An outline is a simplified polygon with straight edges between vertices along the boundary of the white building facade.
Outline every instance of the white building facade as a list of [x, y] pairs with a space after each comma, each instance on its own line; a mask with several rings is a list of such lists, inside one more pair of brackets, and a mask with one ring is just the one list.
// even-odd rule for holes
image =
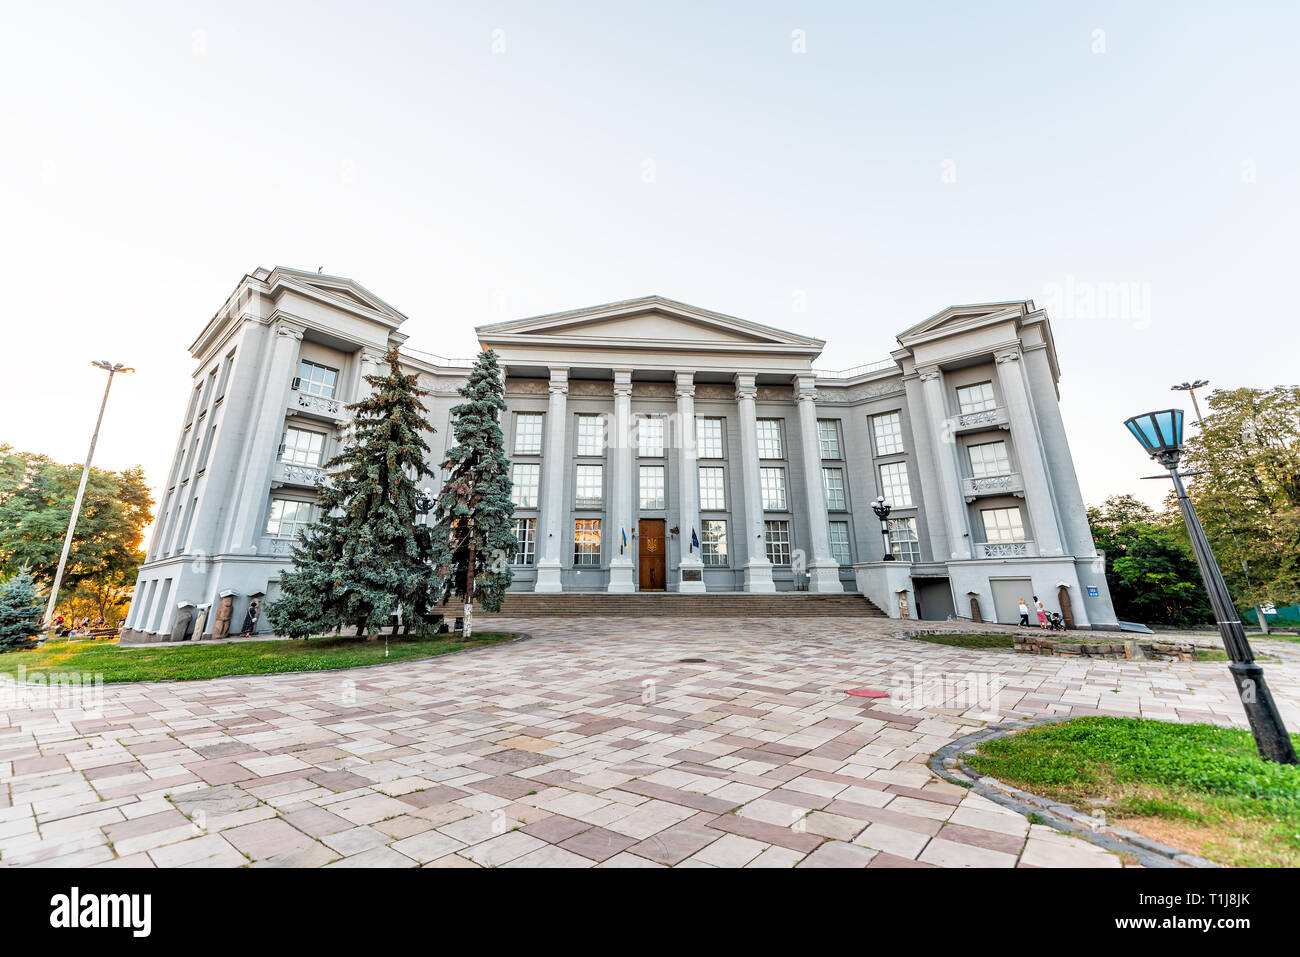
[[[655, 296], [477, 328], [480, 344], [501, 356], [508, 410], [502, 422], [515, 490], [514, 590], [545, 592], [860, 592], [891, 615], [930, 619], [972, 616], [1014, 624], [1018, 599], [1035, 595], [1082, 627], [1115, 627], [1115, 617], [1087, 520], [1058, 405], [1059, 368], [1048, 317], [1029, 300], [951, 307], [901, 333], [890, 359], [836, 373], [816, 369], [824, 342]], [[402, 314], [354, 281], [278, 267], [248, 274], [189, 349], [198, 363], [154, 531], [122, 636], [130, 642], [240, 633], [250, 606], [274, 599], [295, 538], [317, 515], [315, 485], [347, 436], [348, 411], [394, 344], [428, 394], [430, 465], [436, 472], [451, 435], [450, 412], [470, 365], [406, 348]], [[881, 494], [892, 503], [886, 552], [886, 535], [870, 504]]]

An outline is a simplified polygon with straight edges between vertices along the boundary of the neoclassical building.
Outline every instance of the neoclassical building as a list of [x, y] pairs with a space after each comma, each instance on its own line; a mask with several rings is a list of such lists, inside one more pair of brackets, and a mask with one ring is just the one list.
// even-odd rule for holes
[[[934, 619], [969, 616], [1014, 623], [1020, 596], [1069, 610], [1078, 627], [1115, 626], [1115, 617], [1086, 516], [1058, 404], [1059, 366], [1048, 316], [1027, 300], [950, 307], [900, 333], [889, 359], [834, 372], [817, 367], [824, 341], [655, 296], [478, 327], [478, 341], [502, 358], [508, 411], [502, 424], [511, 461], [516, 509], [513, 589], [540, 592], [860, 592], [889, 614]], [[274, 600], [296, 536], [316, 515], [315, 483], [347, 434], [348, 411], [394, 344], [428, 393], [430, 464], [436, 471], [451, 435], [450, 412], [470, 365], [407, 347], [403, 314], [352, 280], [279, 267], [246, 275], [189, 348], [196, 365], [146, 562], [140, 571], [123, 639], [148, 642], [187, 632], [239, 632], [250, 604]], [[870, 505], [880, 495], [892, 503], [886, 532]]]

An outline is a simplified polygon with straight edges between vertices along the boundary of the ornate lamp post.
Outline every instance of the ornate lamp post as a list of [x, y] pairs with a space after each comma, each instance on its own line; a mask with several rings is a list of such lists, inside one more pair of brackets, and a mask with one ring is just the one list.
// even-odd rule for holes
[[1293, 746], [1264, 678], [1262, 667], [1257, 664], [1223, 577], [1182, 480], [1188, 473], [1179, 472], [1177, 466], [1182, 453], [1183, 411], [1176, 408], [1131, 417], [1124, 423], [1147, 453], [1167, 469], [1173, 481], [1179, 505], [1216, 618], [1226, 652], [1230, 660], [1229, 666], [1261, 756], [1265, 759], [1287, 764], [1299, 763]]
[[888, 517], [892, 508], [892, 503], [886, 500], [882, 495], [872, 502], [872, 510], [880, 520], [884, 547], [883, 561], [895, 561], [890, 545]]
[[108, 372], [108, 377], [105, 390], [75, 498], [56, 573], [52, 584], [44, 619], [46, 626], [52, 621], [76, 526], [88, 479], [102, 421], [114, 375], [118, 373], [131, 373], [136, 371], [119, 363], [111, 363], [106, 360], [92, 361], [93, 365]]

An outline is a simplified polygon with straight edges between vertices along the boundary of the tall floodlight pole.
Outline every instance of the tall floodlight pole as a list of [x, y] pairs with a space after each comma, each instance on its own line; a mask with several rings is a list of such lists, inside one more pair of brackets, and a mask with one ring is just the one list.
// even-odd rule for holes
[[111, 363], [105, 360], [92, 362], [94, 366], [109, 372], [108, 379], [74, 502], [71, 515], [55, 577], [52, 584], [44, 619], [47, 628], [53, 617], [62, 580], [70, 550], [80, 510], [105, 409], [114, 375], [118, 373], [129, 373], [135, 370], [118, 363]]
[[1191, 382], [1186, 381], [1171, 387], [1171, 391], [1185, 391], [1190, 394], [1194, 408], [1198, 427], [1203, 429], [1203, 422], [1201, 413], [1195, 390], [1202, 388], [1208, 385], [1208, 380], [1199, 379]]
[[1151, 457], [1165, 467], [1173, 481], [1179, 505], [1230, 662], [1229, 666], [1260, 754], [1264, 759], [1286, 764], [1299, 764], [1293, 745], [1265, 680], [1262, 667], [1254, 660], [1253, 653], [1223, 577], [1183, 483], [1184, 474], [1177, 469], [1182, 450], [1183, 412], [1176, 408], [1132, 417], [1125, 421], [1125, 425]]

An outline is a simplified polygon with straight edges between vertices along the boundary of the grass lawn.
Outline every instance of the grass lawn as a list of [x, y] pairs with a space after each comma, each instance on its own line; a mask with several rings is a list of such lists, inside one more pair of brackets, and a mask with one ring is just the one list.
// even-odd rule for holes
[[1229, 866], [1300, 866], [1300, 767], [1262, 761], [1249, 731], [1198, 724], [1185, 725], [1131, 718], [1084, 717], [1057, 724], [1050, 724], [984, 743], [964, 760], [975, 770], [1031, 792], [1061, 801], [1090, 812], [1101, 802], [1108, 822]]
[[516, 634], [479, 632], [466, 642], [456, 633], [425, 637], [389, 637], [387, 659], [384, 639], [372, 642], [349, 636], [324, 637], [300, 641], [248, 641], [217, 644], [158, 647], [145, 646], [123, 647], [104, 641], [79, 640], [50, 642], [41, 648], [0, 654], [0, 674], [16, 675], [19, 666], [25, 666], [28, 678], [35, 672], [46, 673], [74, 672], [85, 674], [102, 674], [104, 683], [139, 681], [204, 679], [232, 675], [329, 670], [430, 657], [471, 648], [477, 648], [514, 639]]
[[1011, 635], [982, 633], [940, 633], [915, 636], [915, 640], [964, 648], [980, 649], [993, 648], [1005, 648], [1009, 649], [1014, 647], [1014, 640]]

